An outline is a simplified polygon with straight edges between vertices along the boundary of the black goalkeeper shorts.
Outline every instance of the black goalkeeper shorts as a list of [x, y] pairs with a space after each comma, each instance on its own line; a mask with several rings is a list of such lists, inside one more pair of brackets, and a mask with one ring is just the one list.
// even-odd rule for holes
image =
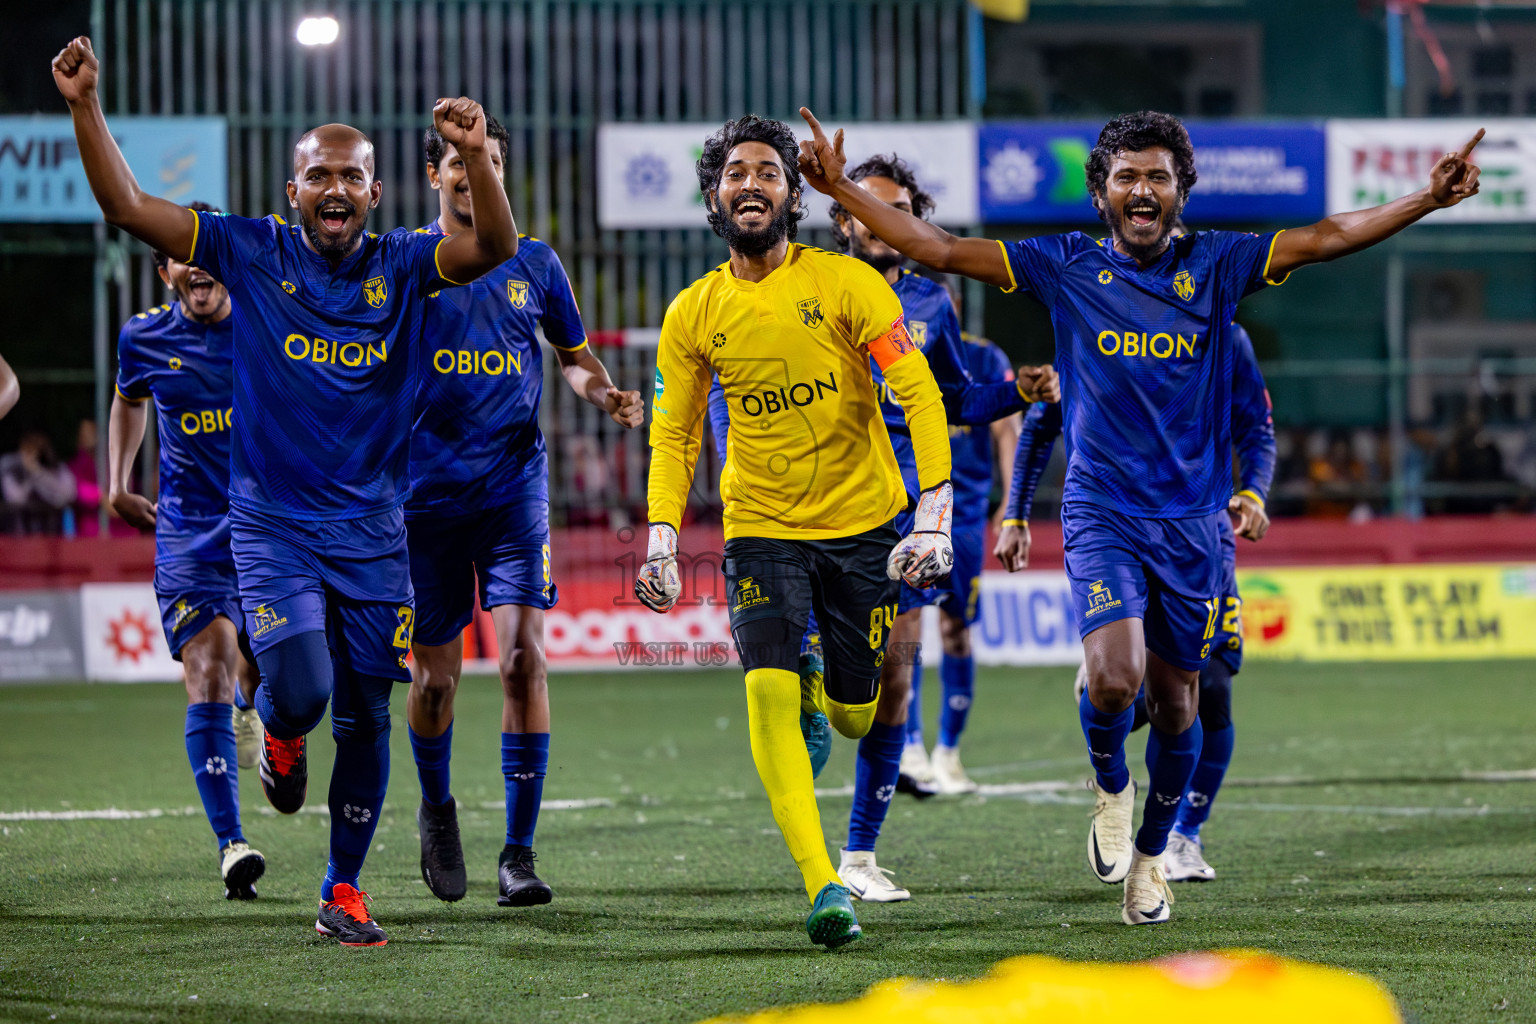
[[897, 616], [898, 582], [886, 578], [886, 561], [900, 536], [892, 523], [849, 537], [818, 540], [797, 540], [747, 537], [730, 539], [725, 543], [724, 564], [732, 632], [744, 669], [775, 668], [797, 673], [802, 639], [812, 609], [817, 618], [826, 665], [825, 688], [828, 695], [841, 703], [859, 704], [874, 700], [891, 628]]

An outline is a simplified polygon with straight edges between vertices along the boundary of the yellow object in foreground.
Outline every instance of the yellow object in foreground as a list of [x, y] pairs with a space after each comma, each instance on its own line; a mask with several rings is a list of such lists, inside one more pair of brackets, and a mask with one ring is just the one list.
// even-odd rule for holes
[[1137, 964], [1071, 963], [1040, 956], [1017, 957], [1000, 963], [986, 977], [970, 982], [924, 982], [898, 978], [876, 984], [862, 997], [847, 1003], [768, 1010], [746, 1017], [716, 1019], [757, 1024], [1080, 1024], [1174, 1018], [1184, 1024], [1402, 1024], [1391, 996], [1373, 980], [1338, 969], [1290, 961], [1259, 952], [1225, 951], [1187, 954]]

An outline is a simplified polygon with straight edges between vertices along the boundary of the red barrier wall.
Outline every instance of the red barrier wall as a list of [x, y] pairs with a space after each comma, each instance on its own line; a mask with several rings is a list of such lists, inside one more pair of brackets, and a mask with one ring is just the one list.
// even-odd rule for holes
[[[1536, 562], [1536, 517], [1445, 517], [1412, 521], [1385, 518], [1359, 524], [1334, 520], [1278, 519], [1263, 543], [1238, 542], [1239, 565], [1250, 566], [1506, 561]], [[154, 541], [150, 537], [72, 539], [45, 537], [0, 537], [0, 589], [69, 588], [88, 582], [147, 581], [153, 577]], [[552, 572], [557, 584], [584, 606], [628, 597], [627, 583], [643, 555], [644, 535], [624, 530], [617, 535], [606, 527], [557, 530], [552, 540]], [[1060, 524], [1042, 521], [1033, 528], [1031, 568], [1056, 569], [1063, 567]], [[682, 535], [683, 552], [699, 556], [718, 555], [724, 544], [719, 526], [689, 525]], [[1001, 569], [991, 556], [989, 539], [986, 569]], [[710, 572], [700, 572], [701, 586]]]

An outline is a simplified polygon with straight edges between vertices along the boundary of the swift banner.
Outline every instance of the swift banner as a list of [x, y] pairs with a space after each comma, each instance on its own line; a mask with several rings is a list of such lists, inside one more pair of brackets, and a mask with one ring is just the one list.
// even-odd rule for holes
[[[597, 142], [600, 226], [607, 229], [706, 228], [707, 222], [695, 168], [705, 139], [721, 127], [715, 123], [640, 124], [612, 123], [599, 126]], [[924, 188], [936, 199], [934, 222], [965, 227], [978, 222], [975, 123], [963, 121], [948, 122], [890, 122], [838, 125], [845, 129], [845, 147], [850, 167], [877, 153], [896, 153], [912, 166]], [[821, 228], [830, 224], [827, 198], [807, 189], [806, 204], [810, 215], [802, 224]], [[795, 125], [799, 137], [810, 138], [803, 125]]]
[[[1306, 124], [1190, 123], [1186, 124], [1194, 147], [1198, 179], [1183, 218], [1195, 228], [1221, 222], [1310, 221], [1323, 216], [1325, 138], [1321, 126]], [[984, 124], [979, 135], [981, 212], [986, 223], [1096, 223], [1099, 219], [1089, 200], [1084, 167], [1103, 122], [1005, 122]]]
[[1245, 656], [1256, 658], [1329, 661], [1474, 659], [1536, 656], [1536, 565], [1479, 564], [1238, 570], [1238, 582], [1243, 602]]
[[1458, 150], [1482, 127], [1488, 132], [1472, 156], [1481, 169], [1479, 195], [1434, 214], [1433, 222], [1494, 223], [1528, 222], [1536, 220], [1536, 119], [1331, 120], [1327, 123], [1328, 213], [1332, 214], [1381, 204], [1424, 187], [1432, 167], [1446, 152]]
[[[69, 116], [0, 116], [0, 222], [95, 222], [102, 218], [84, 175]], [[223, 117], [113, 116], [110, 128], [135, 176], [146, 191], [176, 202], [204, 201], [227, 209], [227, 126]]]

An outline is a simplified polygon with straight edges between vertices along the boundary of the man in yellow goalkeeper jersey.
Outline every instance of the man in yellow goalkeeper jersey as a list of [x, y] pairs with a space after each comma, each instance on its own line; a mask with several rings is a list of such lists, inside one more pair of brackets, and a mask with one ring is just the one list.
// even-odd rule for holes
[[[671, 609], [681, 591], [677, 565], [678, 531], [700, 446], [711, 376], [719, 376], [731, 414], [729, 457], [721, 482], [726, 540], [723, 563], [734, 640], [745, 672], [752, 754], [779, 827], [802, 875], [813, 907], [805, 927], [813, 942], [833, 949], [861, 935], [849, 896], [829, 859], [815, 800], [810, 761], [800, 727], [802, 701], [822, 712], [842, 735], [858, 739], [873, 723], [889, 630], [895, 621], [898, 581], [925, 588], [946, 576], [952, 565], [950, 451], [942, 397], [925, 359], [907, 334], [899, 299], [879, 272], [862, 261], [793, 243], [802, 212], [797, 140], [786, 124], [749, 115], [728, 123], [706, 141], [697, 169], [711, 225], [730, 246], [730, 259], [679, 294], [666, 314], [659, 343], [651, 435], [648, 554], [634, 587], [640, 600], [659, 613]], [[912, 531], [903, 539], [891, 523], [908, 501], [871, 378], [871, 357], [907, 415], [922, 488]], [[797, 663], [808, 614], [815, 609], [827, 662], [823, 683], [802, 690]]]

